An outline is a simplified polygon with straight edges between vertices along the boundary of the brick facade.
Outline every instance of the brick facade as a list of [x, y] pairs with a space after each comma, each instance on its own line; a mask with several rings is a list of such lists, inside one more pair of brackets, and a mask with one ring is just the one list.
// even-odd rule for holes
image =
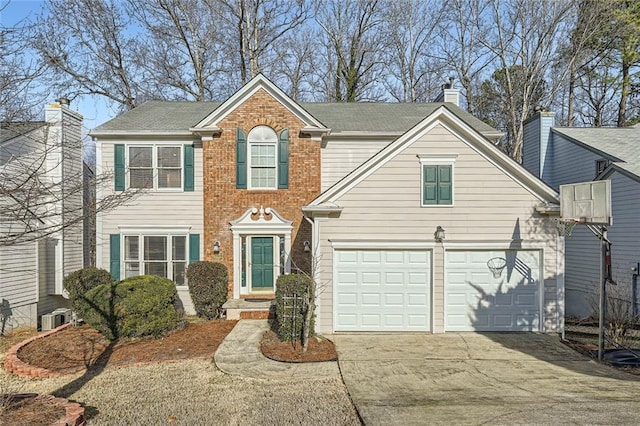
[[[262, 206], [274, 209], [285, 219], [293, 221], [292, 242], [292, 254], [293, 264], [304, 269], [309, 264], [310, 254], [303, 251], [303, 240], [311, 240], [311, 230], [309, 225], [303, 218], [301, 208], [320, 194], [321, 184], [320, 142], [306, 137], [300, 137], [300, 129], [306, 127], [304, 123], [265, 91], [260, 89], [223, 119], [217, 126], [223, 130], [220, 135], [211, 141], [203, 142], [203, 164], [204, 256], [205, 260], [221, 262], [227, 266], [229, 273], [229, 297], [233, 296], [233, 238], [230, 221], [237, 219], [249, 208]], [[250, 130], [259, 125], [266, 125], [278, 132], [283, 129], [289, 129], [289, 188], [276, 190], [258, 190], [236, 189], [236, 128], [242, 128], [247, 135]], [[214, 256], [213, 245], [216, 240], [220, 241], [220, 253]]]

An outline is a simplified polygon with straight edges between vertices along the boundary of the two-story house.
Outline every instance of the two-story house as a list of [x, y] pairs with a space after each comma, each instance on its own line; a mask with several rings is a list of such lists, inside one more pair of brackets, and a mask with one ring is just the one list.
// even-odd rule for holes
[[[318, 288], [316, 325], [319, 332], [350, 331], [416, 331], [437, 332], [469, 330], [551, 331], [563, 326], [563, 248], [549, 213], [558, 201], [556, 192], [498, 150], [492, 142], [501, 134], [457, 107], [458, 90], [446, 89], [443, 102], [422, 104], [356, 103], [297, 103], [260, 74], [224, 102], [148, 102], [108, 122], [91, 132], [97, 143], [97, 173], [114, 171], [113, 183], [98, 188], [97, 199], [133, 188], [147, 189], [129, 203], [97, 217], [97, 266], [109, 269], [116, 279], [139, 274], [156, 274], [173, 279], [187, 312], [193, 312], [184, 273], [190, 262], [202, 259], [225, 263], [230, 274], [229, 297], [235, 301], [272, 298], [278, 275], [304, 270], [314, 275]], [[228, 316], [239, 315], [230, 308]]]
[[82, 116], [70, 109], [68, 100], [62, 99], [58, 102], [45, 107], [45, 121], [10, 123], [2, 123], [0, 130], [0, 177], [2, 190], [0, 194], [0, 304], [0, 327], [37, 326], [42, 315], [68, 306], [68, 301], [63, 295], [63, 276], [83, 267], [82, 198], [82, 175], [83, 165], [81, 132]]
[[[630, 285], [636, 281], [640, 259], [640, 156], [640, 126], [621, 128], [578, 128], [558, 127], [554, 125], [555, 112], [538, 111], [524, 125], [523, 165], [555, 189], [564, 184], [607, 179], [611, 181], [611, 196], [612, 226], [608, 227], [608, 238], [612, 243], [612, 274], [621, 296], [627, 296], [630, 301], [633, 291]], [[565, 264], [566, 309], [567, 315], [582, 317], [592, 315], [597, 307], [597, 294], [599, 286], [601, 249], [599, 239], [586, 227], [578, 225], [565, 240], [566, 259]]]

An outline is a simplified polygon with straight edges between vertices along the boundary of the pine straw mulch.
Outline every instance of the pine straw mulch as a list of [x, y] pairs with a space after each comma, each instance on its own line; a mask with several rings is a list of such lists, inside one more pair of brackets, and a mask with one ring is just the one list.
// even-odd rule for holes
[[163, 337], [157, 338], [146, 338], [118, 341], [111, 343], [97, 331], [87, 325], [67, 328], [44, 338], [36, 340], [22, 348], [18, 353], [18, 357], [25, 363], [65, 374], [74, 373], [95, 367], [119, 367], [142, 363], [149, 363], [212, 356], [227, 335], [238, 321], [214, 320], [195, 324], [190, 324]]
[[66, 415], [65, 407], [58, 402], [47, 399], [40, 398], [37, 394], [29, 394], [25, 395], [17, 395], [7, 396], [0, 395], [0, 425], [24, 425], [37, 426], [41, 425], [45, 426], [54, 424]]
[[277, 361], [288, 362], [312, 362], [337, 361], [337, 354], [334, 344], [330, 341], [318, 336], [310, 337], [307, 351], [303, 352], [301, 342], [285, 342], [281, 341], [275, 332], [270, 329], [264, 333], [261, 342], [261, 350], [264, 355], [269, 358]]

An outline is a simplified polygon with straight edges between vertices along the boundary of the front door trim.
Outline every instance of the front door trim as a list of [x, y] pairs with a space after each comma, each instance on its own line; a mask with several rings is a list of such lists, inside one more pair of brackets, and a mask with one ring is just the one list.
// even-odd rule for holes
[[[250, 277], [250, 271], [247, 267], [247, 286], [241, 287], [242, 265], [242, 237], [263, 236], [267, 236], [274, 237], [274, 272], [279, 270], [279, 249], [275, 241], [275, 236], [280, 236], [284, 238], [285, 261], [284, 270], [286, 275], [291, 272], [291, 236], [293, 228], [292, 221], [285, 220], [276, 210], [269, 208], [255, 207], [250, 208], [236, 220], [230, 222], [233, 239], [233, 298], [240, 298], [240, 294], [250, 294], [251, 290]], [[247, 253], [250, 253], [250, 238], [248, 238], [247, 245]], [[274, 273], [274, 281], [277, 274]]]

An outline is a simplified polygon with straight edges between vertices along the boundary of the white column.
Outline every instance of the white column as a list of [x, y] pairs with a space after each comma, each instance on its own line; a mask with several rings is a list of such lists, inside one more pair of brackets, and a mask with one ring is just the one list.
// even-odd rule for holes
[[237, 233], [233, 233], [233, 258], [234, 263], [233, 267], [234, 285], [234, 289], [233, 293], [235, 299], [239, 299], [241, 290], [242, 258], [241, 236]]
[[284, 243], [285, 257], [285, 274], [289, 274], [291, 271], [291, 232], [290, 230], [287, 232], [285, 232], [284, 239], [285, 239]]

